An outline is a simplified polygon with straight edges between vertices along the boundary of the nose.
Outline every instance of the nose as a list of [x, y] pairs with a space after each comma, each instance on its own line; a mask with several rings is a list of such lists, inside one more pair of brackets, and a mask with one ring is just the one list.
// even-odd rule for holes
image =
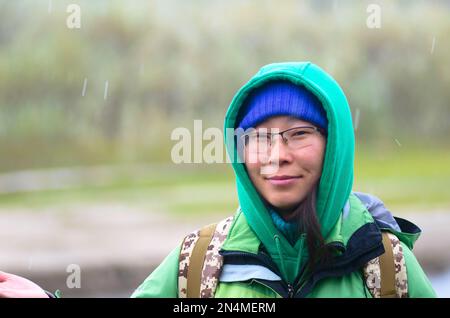
[[287, 163], [292, 162], [292, 154], [289, 148], [284, 140], [281, 135], [276, 135], [272, 141], [272, 145], [270, 153], [269, 162], [270, 164], [278, 162], [278, 166], [279, 165]]

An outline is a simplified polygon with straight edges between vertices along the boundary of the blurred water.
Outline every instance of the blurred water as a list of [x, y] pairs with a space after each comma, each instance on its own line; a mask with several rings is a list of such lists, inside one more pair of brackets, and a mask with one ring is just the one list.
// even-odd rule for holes
[[444, 272], [439, 274], [433, 275], [429, 275], [429, 280], [430, 278], [431, 283], [435, 290], [439, 298], [450, 298], [450, 268]]

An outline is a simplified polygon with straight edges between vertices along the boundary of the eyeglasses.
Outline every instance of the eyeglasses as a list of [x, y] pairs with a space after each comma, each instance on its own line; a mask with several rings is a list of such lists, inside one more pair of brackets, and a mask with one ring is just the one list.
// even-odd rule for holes
[[242, 135], [243, 143], [250, 153], [266, 154], [271, 151], [275, 136], [280, 135], [284, 143], [291, 149], [295, 150], [309, 145], [314, 137], [318, 133], [327, 136], [323, 129], [313, 126], [300, 126], [298, 127], [294, 127], [278, 133], [268, 133], [266, 129], [262, 129]]

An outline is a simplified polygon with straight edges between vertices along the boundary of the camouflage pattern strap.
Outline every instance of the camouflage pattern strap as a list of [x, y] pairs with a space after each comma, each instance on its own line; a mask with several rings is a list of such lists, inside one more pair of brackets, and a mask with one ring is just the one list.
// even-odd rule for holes
[[[388, 254], [393, 257], [385, 257], [384, 254], [368, 262], [364, 268], [364, 275], [367, 287], [374, 298], [396, 297], [401, 298], [408, 298], [408, 291], [406, 265], [402, 248], [400, 242], [396, 236], [388, 232], [383, 232], [383, 243]], [[385, 268], [392, 268], [391, 274], [387, 273], [382, 275], [383, 272], [387, 272]]]
[[192, 252], [199, 237], [199, 231], [195, 231], [186, 236], [183, 241], [179, 257], [178, 285], [178, 298], [187, 298], [187, 280], [188, 274], [187, 276], [191, 256]]
[[205, 262], [205, 257], [212, 241], [216, 226], [216, 224], [211, 224], [201, 229], [199, 233], [199, 238], [195, 244], [194, 248], [190, 257], [190, 266], [188, 266], [187, 277], [187, 298], [199, 298], [200, 296], [201, 288], [200, 287], [202, 282], [203, 266]]
[[221, 221], [216, 227], [216, 229], [206, 253], [202, 270], [202, 277], [200, 289], [200, 298], [213, 298], [215, 293], [216, 288], [219, 280], [223, 263], [223, 257], [219, 253], [221, 247], [225, 241], [231, 226], [233, 220], [233, 216]]
[[[227, 236], [234, 217], [230, 217], [216, 224], [212, 224], [198, 231], [193, 232], [186, 236], [182, 245], [179, 258], [178, 285], [178, 298], [197, 297], [208, 298], [214, 296], [223, 263], [223, 259], [219, 251]], [[193, 254], [199, 241], [201, 232], [205, 237], [209, 237], [206, 250], [202, 253]], [[192, 272], [201, 273], [200, 278], [192, 278]], [[200, 281], [200, 287], [195, 283], [190, 280]], [[215, 229], [213, 234], [209, 231], [214, 228]], [[191, 265], [197, 269], [191, 268]], [[193, 275], [198, 277], [198, 274]]]
[[394, 234], [389, 233], [388, 235], [392, 245], [393, 249], [394, 260], [395, 272], [395, 279], [396, 293], [398, 298], [408, 298], [408, 284], [406, 263], [404, 258], [403, 249], [398, 238]]
[[381, 278], [380, 270], [379, 257], [376, 257], [368, 262], [365, 266], [363, 271], [364, 273], [364, 277], [366, 285], [373, 298], [380, 298], [381, 292], [381, 281], [380, 276]]

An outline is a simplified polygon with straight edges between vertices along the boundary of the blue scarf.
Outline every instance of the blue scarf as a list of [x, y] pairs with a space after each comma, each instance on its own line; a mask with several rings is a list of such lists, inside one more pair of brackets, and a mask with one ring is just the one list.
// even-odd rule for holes
[[270, 214], [274, 224], [278, 230], [282, 233], [291, 244], [291, 245], [295, 245], [296, 240], [297, 241], [299, 234], [299, 227], [297, 222], [288, 222], [283, 219], [275, 210], [271, 209], [269, 210]]

